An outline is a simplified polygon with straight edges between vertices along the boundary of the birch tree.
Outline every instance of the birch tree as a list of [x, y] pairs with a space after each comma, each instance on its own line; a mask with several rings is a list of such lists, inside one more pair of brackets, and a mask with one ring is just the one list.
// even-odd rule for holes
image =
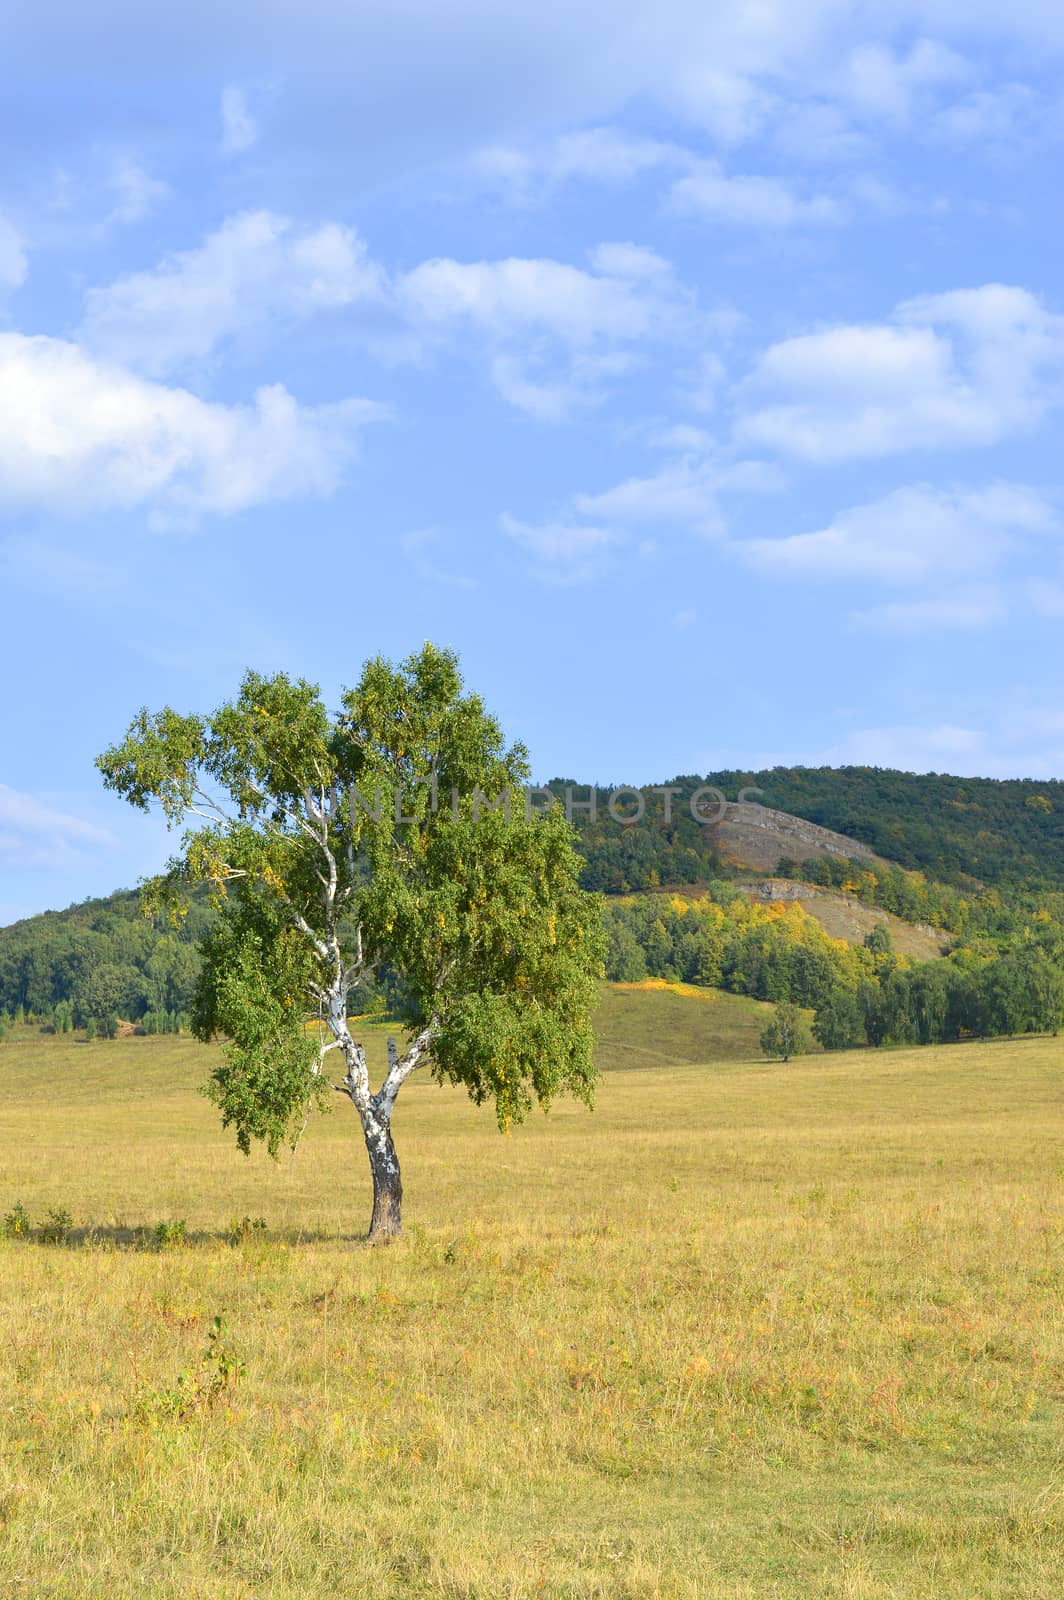
[[[205, 944], [192, 1021], [199, 1039], [224, 1038], [222, 1059], [205, 1088], [246, 1153], [260, 1139], [274, 1156], [339, 1089], [359, 1117], [374, 1186], [370, 1239], [388, 1239], [401, 1229], [402, 1184], [391, 1119], [401, 1087], [415, 1071], [427, 1067], [438, 1080], [464, 1085], [476, 1103], [492, 1101], [502, 1130], [566, 1089], [590, 1105], [594, 1086], [591, 1016], [602, 955], [600, 904], [580, 888], [570, 828], [556, 805], [540, 812], [526, 808], [527, 757], [522, 745], [508, 746], [479, 696], [464, 691], [455, 655], [429, 645], [397, 667], [377, 657], [330, 715], [315, 684], [248, 672], [236, 697], [208, 717], [141, 710], [121, 743], [97, 759], [105, 784], [144, 811], [159, 806], [182, 846], [163, 876], [144, 888], [149, 906], [167, 902], [178, 916], [193, 886], [205, 883], [220, 915]], [[398, 976], [404, 1042], [389, 1041], [387, 1070], [376, 1088], [348, 1012], [348, 996], [364, 979], [384, 971]]]

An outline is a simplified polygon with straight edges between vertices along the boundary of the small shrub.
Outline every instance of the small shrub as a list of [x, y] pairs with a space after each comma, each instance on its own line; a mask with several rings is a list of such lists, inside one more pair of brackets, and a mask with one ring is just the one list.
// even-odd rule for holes
[[224, 1398], [231, 1394], [246, 1372], [246, 1364], [226, 1341], [224, 1318], [218, 1313], [213, 1318], [207, 1346], [198, 1368], [181, 1374], [171, 1388], [144, 1391], [133, 1404], [133, 1416], [149, 1421], [166, 1420], [184, 1421], [196, 1414], [211, 1410]]
[[12, 1210], [3, 1217], [2, 1224], [2, 1231], [5, 1237], [12, 1238], [27, 1236], [31, 1229], [31, 1220], [26, 1209], [21, 1201], [17, 1201]]
[[246, 1215], [242, 1219], [231, 1219], [225, 1231], [224, 1237], [229, 1244], [235, 1245], [240, 1243], [256, 1233], [264, 1233], [267, 1229], [267, 1221], [261, 1217], [253, 1219]]
[[43, 1243], [62, 1244], [66, 1239], [69, 1231], [73, 1224], [73, 1218], [66, 1208], [50, 1208], [46, 1220], [40, 1229], [40, 1238]]
[[187, 1243], [187, 1226], [185, 1218], [158, 1222], [152, 1231], [152, 1240], [155, 1247], [160, 1250], [182, 1246]]

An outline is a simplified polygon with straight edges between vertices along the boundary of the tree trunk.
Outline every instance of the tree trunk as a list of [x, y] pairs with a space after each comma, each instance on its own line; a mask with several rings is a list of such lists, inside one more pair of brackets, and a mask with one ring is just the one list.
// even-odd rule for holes
[[369, 1243], [386, 1243], [401, 1233], [402, 1186], [399, 1163], [396, 1155], [389, 1124], [375, 1120], [372, 1124], [364, 1129], [372, 1174], [374, 1191], [373, 1208], [368, 1238]]

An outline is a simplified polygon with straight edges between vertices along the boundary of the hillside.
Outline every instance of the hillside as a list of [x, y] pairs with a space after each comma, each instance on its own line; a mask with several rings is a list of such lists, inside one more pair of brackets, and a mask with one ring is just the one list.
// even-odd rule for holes
[[915, 961], [927, 961], [941, 956], [950, 943], [950, 932], [924, 924], [907, 922], [890, 912], [864, 905], [857, 899], [805, 883], [771, 878], [759, 881], [740, 882], [737, 886], [752, 899], [763, 903], [800, 902], [805, 912], [816, 920], [829, 936], [856, 945], [863, 944], [874, 928], [880, 926], [888, 929], [895, 951]]
[[[748, 820], [755, 808], [734, 805], [742, 788], [758, 789], [760, 806], [830, 831], [836, 838], [825, 849], [850, 857], [874, 855], [941, 883], [968, 890], [981, 884], [1011, 889], [1064, 889], [1064, 781], [970, 779], [860, 767], [826, 768], [797, 767], [678, 776], [672, 780], [671, 821], [665, 824], [663, 800], [648, 793], [646, 820], [637, 827], [622, 829], [605, 813], [609, 788], [598, 788], [599, 813], [595, 823], [578, 812], [575, 821], [587, 862], [587, 885], [607, 892], [624, 892], [662, 884], [703, 882], [726, 874], [730, 831], [737, 817]], [[708, 785], [717, 788], [730, 803], [723, 830], [703, 826], [692, 817], [688, 802], [697, 789]], [[780, 853], [802, 861], [800, 837], [790, 849], [781, 845]], [[748, 864], [760, 871], [776, 866], [767, 856]], [[560, 795], [570, 780], [554, 779], [549, 786]]]
[[[778, 770], [674, 779], [669, 821], [663, 798], [646, 789], [646, 816], [636, 825], [624, 828], [607, 812], [608, 790], [598, 790], [598, 817], [576, 811], [577, 842], [586, 864], [582, 881], [615, 904], [630, 893], [676, 886], [682, 896], [708, 891], [723, 909], [739, 887], [757, 901], [795, 901], [830, 939], [859, 947], [878, 925], [889, 929], [895, 951], [911, 961], [928, 962], [942, 953], [947, 937], [977, 965], [1016, 948], [1056, 950], [1064, 940], [1064, 784], [961, 779], [854, 768]], [[117, 1018], [147, 1019], [153, 1031], [167, 1031], [185, 1022], [198, 970], [197, 945], [211, 924], [211, 913], [201, 898], [178, 928], [141, 917], [137, 893], [125, 891], [0, 929], [0, 1017], [26, 1011], [64, 1028], [87, 1026], [113, 1032]], [[656, 916], [625, 915], [606, 971], [614, 978], [666, 977], [729, 988], [741, 995], [818, 1005], [832, 984], [861, 982], [870, 974], [847, 965], [796, 923], [777, 919], [773, 926], [739, 926], [732, 915], [722, 952], [706, 946], [706, 928], [655, 928]], [[688, 802], [697, 788], [709, 786], [731, 797], [745, 787], [761, 790], [761, 802], [730, 800], [710, 825], [695, 819]], [[360, 1009], [375, 1000], [372, 984], [358, 998]], [[565, 780], [552, 780], [554, 794], [564, 794]]]

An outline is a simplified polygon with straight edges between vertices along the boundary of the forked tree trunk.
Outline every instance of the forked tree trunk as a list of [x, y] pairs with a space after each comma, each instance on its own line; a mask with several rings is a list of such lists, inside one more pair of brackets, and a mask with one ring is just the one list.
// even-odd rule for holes
[[369, 1243], [386, 1243], [400, 1234], [402, 1191], [400, 1169], [389, 1125], [375, 1120], [364, 1132], [373, 1180], [373, 1207], [368, 1239]]

